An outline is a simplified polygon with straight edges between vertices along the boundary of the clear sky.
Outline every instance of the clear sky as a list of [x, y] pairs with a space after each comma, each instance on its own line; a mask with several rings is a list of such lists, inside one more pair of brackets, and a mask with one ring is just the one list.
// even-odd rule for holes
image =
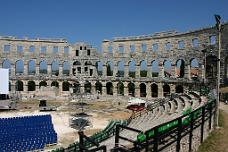
[[220, 14], [223, 21], [228, 21], [228, 0], [148, 0], [0, 0], [0, 35], [22, 37], [27, 36], [30, 38], [43, 37], [54, 38], [66, 38], [71, 44], [80, 41], [85, 41], [99, 48], [103, 39], [110, 39], [121, 36], [121, 37], [148, 34], [170, 30], [185, 31], [215, 25], [214, 14]]

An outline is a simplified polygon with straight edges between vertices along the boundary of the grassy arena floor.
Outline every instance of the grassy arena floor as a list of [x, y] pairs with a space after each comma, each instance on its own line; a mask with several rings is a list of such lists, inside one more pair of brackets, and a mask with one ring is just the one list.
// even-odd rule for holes
[[220, 105], [220, 114], [219, 125], [220, 127], [213, 131], [209, 136], [199, 148], [197, 152], [228, 152], [228, 105], [224, 105], [222, 102]]

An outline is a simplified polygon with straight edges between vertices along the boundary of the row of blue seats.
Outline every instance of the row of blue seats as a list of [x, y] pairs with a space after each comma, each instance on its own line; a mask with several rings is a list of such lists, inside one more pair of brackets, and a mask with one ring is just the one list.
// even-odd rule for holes
[[1, 118], [0, 121], [0, 151], [31, 151], [36, 150], [43, 149], [46, 144], [52, 144], [57, 143], [57, 135], [54, 129], [52, 122], [51, 116], [49, 115], [43, 115], [39, 116], [27, 116], [23, 117], [5, 118]]

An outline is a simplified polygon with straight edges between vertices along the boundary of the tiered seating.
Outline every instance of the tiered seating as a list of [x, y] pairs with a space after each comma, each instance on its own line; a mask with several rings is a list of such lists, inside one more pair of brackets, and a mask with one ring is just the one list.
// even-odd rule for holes
[[40, 149], [44, 149], [45, 145], [57, 143], [57, 135], [53, 127], [52, 121], [50, 115], [41, 115], [37, 116], [26, 116], [22, 117], [4, 118], [0, 118], [0, 146], [2, 151], [31, 151]]

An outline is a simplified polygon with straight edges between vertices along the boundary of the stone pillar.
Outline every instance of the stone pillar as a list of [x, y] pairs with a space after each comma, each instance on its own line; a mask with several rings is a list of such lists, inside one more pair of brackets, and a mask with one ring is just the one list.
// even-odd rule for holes
[[159, 77], [164, 78], [164, 66], [160, 66], [162, 67], [159, 69], [161, 69], [159, 73]]
[[135, 97], [140, 97], [140, 89], [138, 81], [136, 84], [135, 82]]
[[117, 86], [117, 83], [115, 82], [113, 82], [113, 95], [116, 96], [118, 95], [117, 88], [118, 90]]
[[92, 82], [91, 85], [91, 94], [96, 95], [97, 94], [96, 89], [95, 82]]
[[161, 98], [163, 97], [163, 84], [161, 83], [156, 84], [158, 85], [158, 97]]
[[59, 93], [60, 97], [62, 95], [62, 91], [63, 85], [62, 87], [62, 82], [58, 82], [59, 84]]
[[24, 69], [23, 73], [24, 75], [28, 75], [28, 64], [24, 64]]
[[124, 96], [128, 96], [129, 91], [128, 87], [128, 83], [126, 82], [124, 82]]
[[11, 66], [11, 76], [15, 76], [16, 71], [15, 70], [15, 65], [13, 63]]
[[172, 65], [171, 66], [171, 75], [173, 78], [177, 78], [177, 68], [175, 64], [174, 64]]
[[28, 85], [26, 81], [23, 81], [23, 92], [27, 92], [28, 90]]
[[185, 78], [189, 79], [190, 71], [189, 70], [189, 66], [191, 65], [185, 65], [184, 70], [184, 78]]
[[107, 95], [107, 92], [106, 85], [103, 85], [102, 83], [102, 95]]
[[151, 65], [148, 65], [147, 68], [147, 77], [150, 78], [152, 77], [152, 69]]
[[102, 72], [103, 77], [106, 77], [107, 75], [107, 68], [105, 64], [103, 64], [103, 72], [102, 70], [103, 74]]
[[48, 64], [47, 67], [47, 73], [48, 75], [52, 75], [51, 64]]
[[191, 67], [192, 66], [188, 65], [188, 79], [191, 80]]
[[135, 76], [135, 78], [140, 78], [140, 65], [136, 65]]
[[59, 66], [59, 76], [61, 77], [63, 74], [63, 65], [61, 63]]
[[124, 67], [124, 77], [127, 77], [125, 78], [129, 77], [129, 67], [130, 66], [126, 65]]
[[147, 92], [146, 98], [148, 99], [152, 98], [151, 93], [151, 85], [152, 84], [148, 83], [146, 85], [146, 94]]
[[39, 65], [36, 65], [35, 70], [35, 74], [38, 75], [40, 74], [39, 69], [40, 69]]

